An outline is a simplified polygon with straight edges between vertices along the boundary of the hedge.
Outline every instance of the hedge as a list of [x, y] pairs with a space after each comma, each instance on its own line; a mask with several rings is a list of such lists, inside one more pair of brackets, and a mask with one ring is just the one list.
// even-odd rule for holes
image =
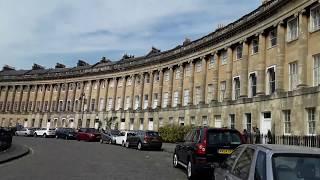
[[0, 151], [6, 150], [7, 149], [11, 146], [12, 140], [12, 131], [11, 129], [1, 128], [0, 129]]
[[185, 135], [194, 127], [190, 126], [187, 126], [171, 125], [167, 125], [159, 128], [159, 132], [162, 138], [163, 142], [167, 142], [172, 143], [178, 142], [183, 140]]

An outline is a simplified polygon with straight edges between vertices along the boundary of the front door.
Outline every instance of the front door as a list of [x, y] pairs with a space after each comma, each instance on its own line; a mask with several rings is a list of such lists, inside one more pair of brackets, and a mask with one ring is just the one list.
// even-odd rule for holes
[[[272, 121], [271, 112], [266, 112], [262, 114], [261, 122], [260, 127], [260, 133], [264, 135], [264, 136], [267, 135], [269, 129], [271, 132], [272, 125]], [[266, 141], [265, 140], [265, 138], [263, 138], [263, 141]], [[265, 142], [262, 142], [264, 143], [265, 143]]]
[[153, 119], [151, 118], [149, 119], [148, 130], [153, 130]]

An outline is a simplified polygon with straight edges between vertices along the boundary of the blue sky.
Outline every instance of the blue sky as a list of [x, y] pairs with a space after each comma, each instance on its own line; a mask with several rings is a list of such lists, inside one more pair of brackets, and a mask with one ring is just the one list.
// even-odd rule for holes
[[45, 0], [29, 0], [25, 1], [15, 0], [0, 0], [0, 66], [7, 64], [13, 66], [17, 69], [30, 69], [34, 62], [51, 69], [58, 62], [71, 67], [76, 65], [78, 59], [83, 59], [92, 65], [104, 56], [112, 60], [119, 60], [124, 53], [140, 56], [148, 53], [152, 46], [164, 51], [175, 47], [183, 42], [186, 37], [195, 40], [215, 30], [218, 24], [228, 24], [255, 9], [261, 4], [261, 0], [125, 0]]

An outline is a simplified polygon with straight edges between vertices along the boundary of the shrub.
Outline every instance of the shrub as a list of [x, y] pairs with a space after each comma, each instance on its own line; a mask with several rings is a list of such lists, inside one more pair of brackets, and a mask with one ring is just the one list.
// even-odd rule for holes
[[12, 140], [12, 130], [8, 129], [0, 128], [0, 151], [6, 150], [7, 149], [11, 146]]
[[168, 142], [173, 143], [178, 142], [183, 140], [185, 135], [192, 129], [192, 126], [188, 126], [170, 125], [166, 125], [164, 126], [159, 128], [159, 132], [164, 142]]

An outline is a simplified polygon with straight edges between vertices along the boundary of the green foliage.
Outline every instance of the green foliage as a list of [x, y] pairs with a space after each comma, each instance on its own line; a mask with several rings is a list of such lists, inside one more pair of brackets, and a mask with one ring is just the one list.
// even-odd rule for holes
[[164, 142], [168, 142], [173, 143], [178, 142], [183, 140], [185, 135], [194, 127], [190, 126], [186, 126], [172, 125], [167, 125], [160, 128], [159, 127], [159, 132]]

